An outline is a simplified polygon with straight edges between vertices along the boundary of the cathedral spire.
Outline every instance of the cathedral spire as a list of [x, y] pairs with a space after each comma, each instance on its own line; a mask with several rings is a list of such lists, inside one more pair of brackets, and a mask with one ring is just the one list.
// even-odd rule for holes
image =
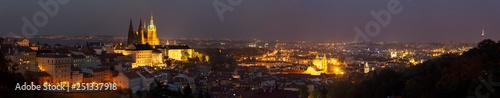
[[147, 41], [148, 40], [150, 39], [146, 39], [150, 36], [149, 34], [147, 30], [148, 30], [147, 25], [145, 20], [143, 23], [143, 27], [144, 37]]
[[129, 27], [129, 31], [133, 31], [133, 24], [132, 19], [131, 17]]
[[154, 23], [153, 15], [152, 11], [151, 13], [150, 20], [150, 25], [154, 24], [153, 21]]
[[144, 24], [143, 27], [145, 31], [147, 29], [147, 25], [145, 20], [143, 23]]
[[151, 11], [150, 22], [148, 26], [149, 27], [144, 27], [147, 28], [147, 32], [148, 36], [147, 36], [149, 44], [154, 45], [160, 45], [160, 42], [157, 36], [156, 27], [154, 23], [153, 13]]
[[151, 12], [151, 20], [149, 21], [149, 25], [154, 25], [153, 12]]
[[144, 44], [145, 43], [144, 36], [144, 30], [143, 26], [144, 28], [143, 24], [142, 19], [141, 17], [139, 23], [139, 27], [138, 32], [137, 30], [139, 37], [138, 35], [139, 40], [138, 38], [139, 44]]
[[133, 28], [133, 23], [131, 18], [130, 21], [128, 33], [128, 38], [127, 43], [129, 44], [133, 44], [135, 43], [134, 39], [135, 40], [136, 33], [135, 35]]
[[142, 19], [141, 17], [139, 24], [140, 22], [139, 27], [139, 31], [143, 29], [142, 26], [143, 28]]
[[133, 27], [132, 23], [133, 25], [132, 19], [130, 19], [130, 23], [129, 28], [127, 44], [143, 44], [156, 45], [160, 45], [160, 41], [157, 36], [156, 27], [154, 24], [153, 14], [152, 12], [150, 18], [150, 22], [148, 25], [147, 20], [143, 21], [142, 22], [142, 18], [140, 18], [138, 30], [134, 31]]

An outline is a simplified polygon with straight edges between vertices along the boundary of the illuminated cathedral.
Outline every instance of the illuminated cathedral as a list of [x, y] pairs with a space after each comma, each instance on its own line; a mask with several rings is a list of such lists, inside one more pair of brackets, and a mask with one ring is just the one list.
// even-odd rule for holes
[[327, 58], [326, 55], [322, 55], [324, 56], [320, 58], [317, 54], [314, 60], [313, 58], [312, 62], [311, 60], [312, 66], [310, 66], [302, 73], [305, 74], [317, 75], [326, 74], [344, 74], [344, 73], [339, 65], [341, 65], [341, 62], [336, 58]]
[[313, 60], [312, 61], [313, 66], [308, 67], [304, 73], [307, 74], [316, 75], [320, 75], [322, 73], [326, 73], [328, 70], [328, 61], [326, 57], [326, 55], [325, 55], [321, 58], [320, 59], [318, 55], [315, 56], [317, 57]]
[[154, 45], [152, 46], [160, 45], [160, 41], [157, 36], [156, 27], [154, 24], [153, 16], [151, 13], [150, 22], [148, 26], [145, 22], [143, 24], [142, 19], [140, 19], [138, 31], [134, 31], [132, 20], [132, 18], [130, 21], [127, 44], [131, 44], [135, 45], [140, 44], [145, 44]]
[[160, 45], [160, 41], [157, 36], [157, 30], [153, 20], [153, 16], [151, 13], [150, 21], [148, 25], [140, 19], [138, 31], [134, 31], [132, 19], [130, 20], [130, 24], [129, 26], [127, 44], [120, 43], [113, 46], [113, 52], [116, 53], [131, 57], [135, 60], [131, 64], [132, 68], [135, 68], [143, 66], [157, 66], [162, 67], [166, 66], [165, 61], [170, 60], [182, 61], [186, 62], [190, 59], [195, 58], [202, 62], [208, 62], [209, 57], [201, 53], [194, 51], [195, 50], [187, 45], [176, 44], [174, 45]]

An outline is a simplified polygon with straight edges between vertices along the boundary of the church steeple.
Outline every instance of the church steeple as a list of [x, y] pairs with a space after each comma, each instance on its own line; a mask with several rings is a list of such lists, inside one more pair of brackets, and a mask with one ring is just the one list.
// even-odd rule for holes
[[131, 18], [130, 21], [128, 33], [128, 38], [127, 43], [130, 44], [135, 44], [136, 42], [136, 36], [137, 36], [134, 31], [133, 27], [133, 23]]
[[149, 44], [154, 45], [160, 45], [160, 42], [157, 36], [156, 27], [154, 23], [153, 13], [151, 11], [150, 22], [147, 28], [147, 30], [148, 36], [147, 36]]
[[150, 21], [150, 25], [154, 25], [153, 13], [151, 11]]
[[148, 30], [147, 25], [145, 20], [143, 23], [143, 27], [144, 37], [143, 37], [146, 41], [150, 39], [147, 38], [150, 36], [147, 30]]
[[137, 32], [138, 32], [139, 38], [139, 44], [144, 44], [145, 42], [145, 38], [144, 37], [145, 35], [144, 28], [142, 20], [142, 17], [139, 22], [139, 28]]
[[143, 30], [143, 26], [142, 22], [143, 24], [142, 19], [141, 17], [139, 24], [140, 22], [139, 26], [139, 30], [137, 31], [139, 31]]
[[133, 33], [133, 24], [132, 19], [130, 19], [129, 30], [130, 33], [132, 31]]
[[142, 18], [140, 18], [138, 30], [136, 31], [134, 31], [132, 23], [132, 18], [130, 21], [127, 44], [143, 44], [156, 45], [160, 45], [160, 41], [157, 36], [156, 29], [156, 27], [154, 23], [153, 15], [152, 12], [150, 18], [150, 22], [148, 25], [146, 21], [142, 21]]
[[153, 12], [151, 12], [151, 21], [148, 22], [151, 24], [153, 24], [153, 19], [154, 21], [153, 16]]

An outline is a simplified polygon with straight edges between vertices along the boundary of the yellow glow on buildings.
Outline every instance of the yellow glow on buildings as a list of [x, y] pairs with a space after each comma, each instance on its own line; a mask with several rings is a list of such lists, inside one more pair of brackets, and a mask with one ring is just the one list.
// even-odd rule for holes
[[168, 58], [171, 59], [179, 61], [188, 61], [190, 59], [196, 59], [202, 62], [208, 62], [210, 58], [209, 57], [209, 56], [203, 54], [195, 51], [195, 50], [187, 45], [167, 45], [168, 48], [167, 53]]
[[210, 57], [207, 55], [205, 55], [205, 62], [209, 62], [210, 61]]
[[333, 70], [333, 74], [340, 74], [344, 72], [337, 66], [340, 65], [340, 60], [339, 62], [337, 58], [330, 58], [330, 59], [325, 56], [327, 55], [323, 55], [322, 59], [321, 57], [320, 59], [319, 56], [315, 56], [317, 57], [312, 61], [313, 66], [308, 67], [306, 71], [304, 72], [305, 74], [318, 75], [322, 73], [330, 74]]
[[338, 74], [336, 75], [340, 74], [344, 74], [344, 70], [343, 72], [339, 67], [335, 67], [334, 70], [333, 74]]
[[408, 51], [405, 50], [405, 52], [403, 52], [401, 57], [405, 57], [409, 54]]
[[168, 57], [172, 59], [178, 60], [182, 60], [182, 50], [168, 50]]
[[132, 63], [132, 68], [135, 68], [139, 66], [151, 66], [152, 64], [152, 50], [137, 50], [132, 52], [134, 52], [133, 54], [135, 55], [133, 55], [135, 59], [135, 63]]
[[438, 48], [440, 49], [435, 49], [431, 50], [431, 52], [435, 52], [438, 53], [436, 52], [445, 53], [445, 50], [442, 48]]
[[329, 61], [331, 62], [328, 62], [334, 65], [340, 65], [340, 63], [337, 58], [331, 58]]
[[321, 59], [317, 56], [316, 57], [313, 61], [313, 65], [315, 66], [320, 70], [326, 70], [328, 68], [328, 64], [327, 59], [325, 54]]
[[302, 73], [306, 74], [317, 75], [321, 75], [321, 72], [316, 70], [316, 69], [312, 67], [309, 67], [306, 69], [307, 70]]
[[154, 24], [153, 16], [151, 13], [151, 18], [150, 23], [148, 27], [148, 34], [146, 42], [150, 44], [151, 45], [160, 45], [160, 42], [157, 36], [156, 27]]
[[157, 52], [153, 51], [151, 59], [152, 64], [155, 65], [162, 64], [163, 62], [163, 54], [161, 52]]
[[38, 65], [39, 70], [43, 72], [44, 71], [46, 70], [42, 67], [40, 65], [39, 67]]
[[127, 44], [146, 44], [153, 45], [155, 46], [160, 45], [160, 41], [157, 36], [157, 29], [154, 23], [153, 15], [151, 14], [150, 22], [148, 26], [146, 23], [147, 22], [142, 22], [142, 19], [140, 20], [139, 29], [136, 31], [133, 30], [132, 19], [130, 22]]
[[414, 58], [411, 58], [409, 62], [414, 65], [416, 65], [420, 63], [421, 62], [416, 61]]
[[370, 68], [371, 69], [369, 65], [368, 66], [368, 62], [365, 62], [364, 71], [364, 73], [366, 73], [370, 72]]
[[[121, 45], [115, 47], [114, 52], [115, 53], [121, 53], [126, 56], [130, 56], [136, 61], [132, 63], [132, 68], [135, 68], [141, 66], [150, 66], [157, 65], [163, 63], [163, 56], [161, 51], [156, 51], [156, 50], [152, 48], [152, 46], [146, 44], [138, 45], [129, 45], [125, 48], [122, 48], [125, 46], [120, 46], [123, 44], [119, 44]], [[117, 49], [120, 48], [122, 49]]]
[[48, 73], [52, 78], [52, 83], [58, 83], [66, 81], [70, 81], [71, 73], [71, 63], [70, 59], [72, 59], [68, 56], [62, 55], [41, 55], [36, 57], [36, 62], [38, 63], [39, 69], [44, 71]]
[[439, 56], [439, 53], [433, 53], [432, 56], [435, 57]]
[[168, 52], [168, 56], [171, 60], [172, 59], [180, 61], [187, 61], [188, 58], [191, 58], [193, 53], [194, 49], [169, 49]]
[[390, 57], [392, 58], [396, 58], [397, 56], [397, 52], [393, 51], [390, 52]]

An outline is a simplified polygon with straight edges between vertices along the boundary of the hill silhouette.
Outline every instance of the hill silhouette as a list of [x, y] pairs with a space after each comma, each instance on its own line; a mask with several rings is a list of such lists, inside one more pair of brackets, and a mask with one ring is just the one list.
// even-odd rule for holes
[[444, 54], [437, 58], [429, 60], [415, 66], [406, 68], [402, 71], [396, 71], [389, 69], [384, 69], [372, 76], [363, 77], [355, 82], [343, 81], [337, 81], [328, 87], [329, 91], [326, 95], [327, 97], [344, 98], [377, 98], [391, 96], [399, 96], [405, 98], [433, 98], [437, 97], [442, 98], [454, 98], [458, 97], [479, 98], [479, 97], [500, 98], [499, 92], [498, 91], [500, 87], [500, 41], [496, 42], [487, 38], [481, 42], [475, 47], [461, 54]]

